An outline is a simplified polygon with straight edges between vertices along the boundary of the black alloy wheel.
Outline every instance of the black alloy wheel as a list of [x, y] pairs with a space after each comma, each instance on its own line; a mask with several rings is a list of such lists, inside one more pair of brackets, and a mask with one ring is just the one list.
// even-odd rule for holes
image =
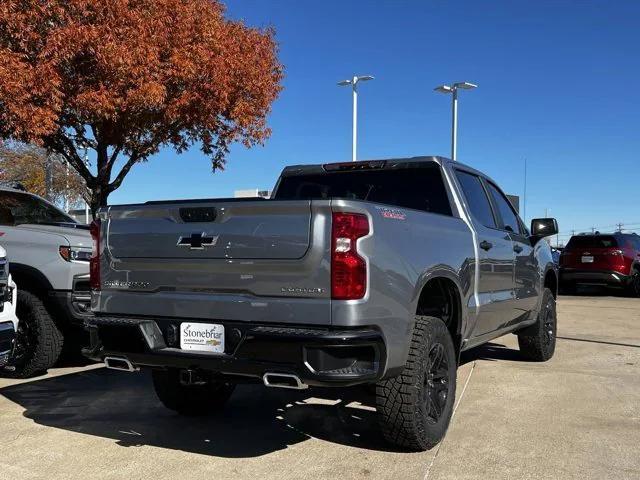
[[450, 371], [444, 345], [440, 343], [435, 343], [430, 350], [428, 357], [428, 363], [427, 374], [424, 379], [424, 385], [423, 394], [428, 421], [433, 424], [437, 423], [440, 419], [446, 405], [450, 387]]

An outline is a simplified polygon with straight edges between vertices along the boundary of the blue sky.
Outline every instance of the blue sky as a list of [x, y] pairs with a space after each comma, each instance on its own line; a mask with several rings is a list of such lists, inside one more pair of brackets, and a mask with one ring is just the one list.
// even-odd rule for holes
[[137, 202], [151, 199], [225, 197], [242, 188], [271, 188], [284, 165], [349, 160], [351, 153], [351, 97], [348, 89], [335, 83], [354, 74], [372, 74], [376, 79], [361, 86], [359, 117], [359, 159], [435, 154], [449, 156], [450, 98], [432, 91], [437, 84], [463, 80], [479, 84], [478, 90], [460, 93], [458, 159], [491, 175], [509, 193], [523, 195], [524, 158], [528, 161], [527, 218], [544, 215], [545, 209], [558, 218], [562, 232], [626, 223], [640, 232], [639, 188], [640, 168], [640, 1], [574, 1], [340, 1], [228, 0], [228, 15], [254, 26], [274, 26], [280, 47], [280, 58], [287, 71], [283, 90], [268, 121], [274, 133], [264, 146], [248, 150], [238, 145], [231, 150], [226, 171], [212, 174], [207, 159], [195, 148], [180, 157], [169, 149], [133, 169], [121, 188], [110, 197], [110, 203]]

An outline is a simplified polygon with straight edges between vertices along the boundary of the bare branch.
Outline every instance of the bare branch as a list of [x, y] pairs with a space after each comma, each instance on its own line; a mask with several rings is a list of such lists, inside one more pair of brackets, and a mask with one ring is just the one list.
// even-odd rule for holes
[[121, 186], [122, 182], [133, 166], [136, 163], [141, 159], [138, 156], [134, 154], [129, 159], [120, 171], [114, 181], [110, 183], [107, 189], [110, 193], [114, 191]]
[[79, 155], [72, 141], [63, 134], [47, 137], [44, 142], [45, 148], [54, 152], [58, 153], [63, 156], [84, 179], [89, 187], [91, 187], [95, 181], [95, 177], [91, 173], [81, 157]]

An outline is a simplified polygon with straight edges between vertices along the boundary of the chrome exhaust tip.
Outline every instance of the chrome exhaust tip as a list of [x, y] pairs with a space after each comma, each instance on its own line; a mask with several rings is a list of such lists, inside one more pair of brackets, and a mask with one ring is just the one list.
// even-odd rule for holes
[[263, 382], [265, 386], [275, 388], [281, 388], [301, 390], [307, 389], [309, 386], [303, 383], [298, 376], [290, 374], [276, 373], [265, 373], [263, 376]]
[[121, 357], [112, 357], [108, 356], [104, 358], [104, 363], [106, 368], [121, 371], [134, 372], [140, 369], [133, 365], [127, 358]]

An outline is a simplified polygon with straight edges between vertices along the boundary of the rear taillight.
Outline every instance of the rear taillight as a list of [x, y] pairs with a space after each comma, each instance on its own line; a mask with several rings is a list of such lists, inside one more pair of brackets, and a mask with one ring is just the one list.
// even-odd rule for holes
[[100, 234], [101, 224], [100, 220], [94, 220], [90, 226], [90, 232], [92, 240], [92, 253], [90, 259], [90, 283], [91, 289], [97, 291], [101, 290], [100, 269]]
[[367, 235], [370, 231], [368, 219], [366, 215], [350, 213], [336, 212], [332, 216], [332, 247], [331, 282], [332, 298], [338, 300], [349, 300], [363, 298], [366, 292], [367, 284], [367, 267], [366, 262], [357, 252], [357, 240]]

